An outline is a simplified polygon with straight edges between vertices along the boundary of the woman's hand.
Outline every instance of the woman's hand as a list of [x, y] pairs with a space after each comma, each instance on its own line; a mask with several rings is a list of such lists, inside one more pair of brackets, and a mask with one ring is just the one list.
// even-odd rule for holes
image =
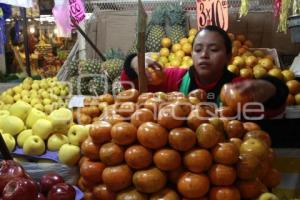
[[265, 102], [276, 94], [276, 90], [275, 86], [271, 83], [267, 81], [263, 80], [246, 80], [241, 82], [235, 83], [232, 85], [232, 89], [237, 91], [240, 95], [244, 95], [251, 96], [252, 100], [255, 102], [261, 102], [261, 103]]

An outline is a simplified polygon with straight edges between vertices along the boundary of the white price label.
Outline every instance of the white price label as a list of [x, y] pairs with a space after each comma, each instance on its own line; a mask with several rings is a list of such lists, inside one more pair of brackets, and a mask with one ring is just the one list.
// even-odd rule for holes
[[85, 96], [76, 95], [74, 96], [70, 99], [68, 107], [70, 108], [79, 107], [84, 107], [84, 102]]

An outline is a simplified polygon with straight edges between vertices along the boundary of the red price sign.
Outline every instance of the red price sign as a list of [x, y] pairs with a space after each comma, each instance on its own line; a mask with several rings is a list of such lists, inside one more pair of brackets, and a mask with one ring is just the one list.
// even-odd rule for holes
[[197, 12], [197, 17], [198, 29], [200, 29], [208, 25], [214, 25], [218, 26], [223, 29], [226, 30], [228, 29], [228, 4], [227, 0], [196, 0]]

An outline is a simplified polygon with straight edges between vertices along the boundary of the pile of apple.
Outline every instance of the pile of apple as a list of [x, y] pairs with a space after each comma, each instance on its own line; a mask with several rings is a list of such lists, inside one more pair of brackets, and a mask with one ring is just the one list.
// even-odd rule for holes
[[58, 151], [59, 160], [63, 163], [69, 165], [74, 165], [80, 158], [80, 144], [87, 138], [89, 130], [87, 126], [75, 124], [73, 122], [73, 115], [71, 110], [65, 108], [61, 108], [53, 111], [48, 115], [40, 110], [31, 107], [31, 105], [23, 101], [17, 101], [7, 110], [0, 110], [0, 131], [9, 150], [11, 153], [17, 146], [23, 149], [24, 154], [38, 156], [44, 154], [47, 148], [50, 151]]
[[16, 162], [11, 160], [5, 160], [0, 162], [0, 198], [4, 200], [18, 200], [16, 199], [28, 200], [75, 200], [76, 192], [74, 188], [69, 184], [64, 181], [63, 177], [56, 173], [49, 173], [42, 176], [39, 181], [35, 182], [26, 172], [22, 166]]
[[269, 134], [261, 129], [258, 125], [252, 122], [242, 122], [238, 120], [230, 120], [224, 117], [222, 109], [217, 111], [217, 116], [211, 117], [214, 108], [198, 104], [206, 100], [203, 91], [198, 89], [190, 93], [187, 97], [178, 92], [166, 93], [161, 92], [139, 94], [137, 90], [131, 89], [122, 92], [116, 96], [115, 103], [104, 108], [99, 118], [90, 125], [89, 136], [81, 145], [81, 152], [83, 156], [79, 162], [80, 174], [78, 185], [85, 194], [85, 199], [115, 199], [119, 200], [132, 199], [211, 199], [223, 200], [254, 199], [261, 195], [268, 196], [273, 194], [266, 193], [280, 183], [280, 174], [272, 165], [274, 158], [274, 153], [271, 147], [271, 140]]
[[68, 98], [69, 92], [69, 85], [59, 81], [55, 78], [50, 78], [39, 80], [34, 80], [28, 77], [20, 84], [14, 87], [7, 90], [0, 95], [0, 109], [8, 109], [14, 103], [21, 100], [29, 104], [33, 107], [41, 111], [43, 111], [49, 114], [52, 111], [61, 107], [66, 107], [67, 103], [66, 102]]

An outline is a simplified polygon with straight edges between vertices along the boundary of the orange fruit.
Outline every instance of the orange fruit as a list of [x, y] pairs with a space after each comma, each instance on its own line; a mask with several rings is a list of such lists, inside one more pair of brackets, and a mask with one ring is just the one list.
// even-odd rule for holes
[[240, 49], [236, 46], [233, 46], [232, 49], [232, 56], [234, 57], [238, 55], [238, 49]]
[[174, 59], [170, 62], [171, 66], [175, 67], [179, 67], [181, 64], [181, 59], [177, 58]]
[[265, 55], [265, 53], [261, 50], [256, 50], [252, 53], [257, 57], [263, 58]]
[[290, 80], [296, 79], [295, 78], [295, 74], [290, 70], [284, 70], [280, 73], [282, 73], [285, 83], [286, 82]]
[[232, 46], [235, 47], [239, 48], [243, 45], [242, 44], [239, 40], [235, 40], [232, 42]]
[[256, 158], [256, 156], [249, 154], [242, 154], [239, 156], [239, 160], [237, 163], [236, 167], [237, 171], [237, 175], [239, 179], [248, 180], [256, 178], [258, 175], [259, 170], [260, 166], [260, 162], [259, 159]]
[[234, 186], [221, 186], [217, 187], [214, 187], [210, 189], [209, 195], [209, 199], [212, 200], [239, 200], [241, 199], [239, 190]]
[[260, 78], [266, 75], [267, 74], [267, 70], [265, 68], [261, 67], [260, 68], [257, 64], [253, 69], [253, 74], [255, 78]]
[[295, 95], [300, 92], [300, 82], [296, 80], [291, 80], [286, 83], [286, 84], [289, 90], [289, 93]]
[[243, 199], [255, 199], [259, 197], [262, 193], [266, 192], [266, 187], [257, 179], [253, 179], [255, 180], [243, 181], [242, 180], [237, 183], [237, 186], [240, 192], [242, 200]]
[[243, 126], [246, 131], [247, 132], [256, 130], [260, 130], [261, 129], [259, 125], [254, 122], [245, 122], [244, 121]]
[[247, 53], [247, 48], [241, 47], [238, 49], [238, 55], [241, 55], [245, 53], [246, 51]]
[[233, 33], [228, 33], [228, 35], [232, 42], [233, 40], [234, 42], [235, 36]]
[[169, 48], [172, 44], [171, 39], [166, 37], [162, 39], [161, 42], [161, 46], [167, 48]]
[[178, 58], [182, 58], [181, 59], [185, 56], [185, 52], [183, 50], [179, 50], [175, 52], [175, 56]]
[[255, 56], [251, 55], [252, 56], [248, 56], [245, 60], [246, 65], [249, 67], [254, 67], [258, 62], [258, 60]]
[[211, 124], [207, 123], [203, 123], [197, 128], [196, 133], [198, 141], [199, 146], [203, 148], [211, 148], [215, 146], [218, 142], [219, 140], [219, 134], [217, 129]]
[[240, 121], [236, 120], [233, 120], [229, 121], [225, 129], [226, 133], [229, 139], [230, 138], [242, 138], [243, 136], [246, 132], [245, 128], [244, 130], [243, 123]]
[[253, 44], [250, 40], [246, 40], [244, 43], [244, 45], [248, 46], [250, 48], [254, 47], [253, 46]]
[[211, 167], [213, 159], [209, 151], [204, 149], [194, 149], [185, 153], [184, 158], [184, 164], [187, 169], [192, 172], [197, 173], [202, 173], [206, 171]]
[[237, 67], [242, 68], [245, 66], [245, 61], [241, 56], [237, 56], [233, 58], [233, 60], [232, 64], [236, 65]]
[[251, 68], [244, 68], [240, 70], [240, 76], [246, 78], [253, 78], [253, 73]]
[[274, 188], [279, 185], [281, 180], [281, 176], [278, 170], [274, 168], [270, 170], [267, 174], [262, 180], [263, 183], [269, 188]]
[[288, 94], [288, 96], [286, 102], [287, 105], [294, 105], [295, 103], [295, 98], [292, 94]]
[[239, 150], [235, 144], [229, 142], [227, 143], [220, 143], [212, 150], [212, 154], [215, 162], [220, 164], [231, 165], [235, 164], [238, 160], [239, 154]]
[[246, 40], [246, 36], [242, 34], [238, 34], [236, 37], [236, 40], [238, 40], [242, 43], [244, 43]]
[[192, 35], [188, 37], [188, 42], [191, 44], [193, 44], [194, 39], [195, 37], [196, 36]]
[[277, 78], [281, 80], [283, 80], [283, 76], [280, 69], [278, 68], [272, 68], [274, 69], [270, 69], [268, 72], [268, 74]]
[[263, 58], [259, 60], [258, 63], [267, 70], [270, 70], [273, 66], [273, 61], [271, 59], [267, 58]]
[[210, 168], [209, 172], [208, 172], [211, 183], [217, 186], [229, 186], [233, 184], [235, 182], [236, 178], [237, 177], [235, 168], [230, 166], [219, 164], [215, 164]]
[[229, 71], [237, 75], [239, 75], [239, 71], [240, 71], [238, 67], [236, 65], [232, 64], [231, 64], [227, 66], [228, 71]]
[[209, 182], [209, 178], [204, 174], [197, 174], [189, 172], [186, 172], [185, 174], [180, 177], [177, 184], [177, 188], [179, 192], [183, 197], [192, 199], [195, 198], [199, 198], [204, 196], [209, 190], [210, 183]]

